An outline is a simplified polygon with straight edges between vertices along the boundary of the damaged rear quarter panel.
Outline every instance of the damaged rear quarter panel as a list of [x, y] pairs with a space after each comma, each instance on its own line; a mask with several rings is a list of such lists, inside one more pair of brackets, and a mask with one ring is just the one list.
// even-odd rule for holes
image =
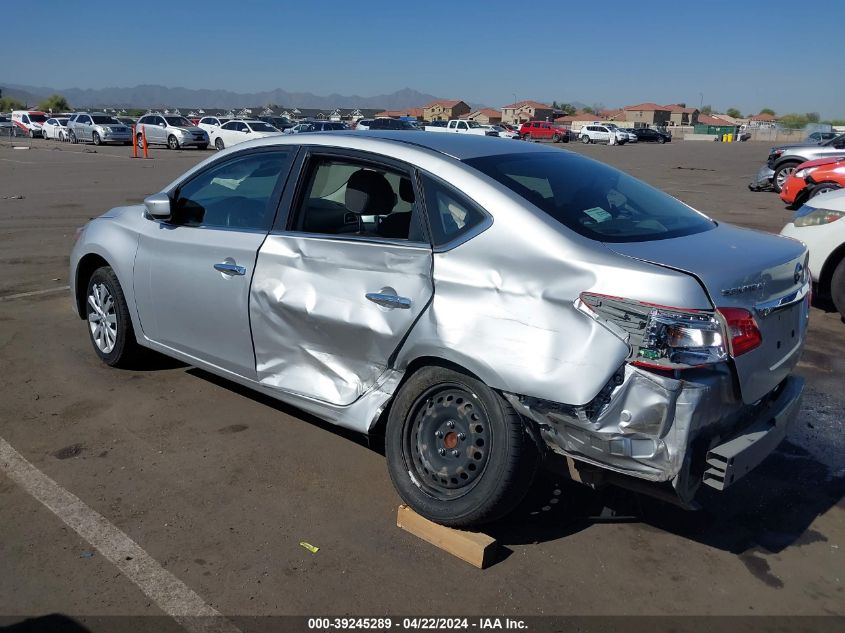
[[485, 177], [463, 174], [460, 188], [493, 216], [493, 224], [481, 234], [449, 250], [434, 250], [434, 296], [430, 307], [413, 328], [394, 365], [401, 371], [417, 358], [425, 356], [439, 357], [465, 367], [495, 389], [576, 405], [589, 403], [626, 360], [630, 346], [606, 327], [573, 307], [581, 291], [633, 296], [639, 300], [704, 308], [710, 305], [702, 289], [690, 275], [621, 257], [595, 242], [568, 231], [540, 211]]

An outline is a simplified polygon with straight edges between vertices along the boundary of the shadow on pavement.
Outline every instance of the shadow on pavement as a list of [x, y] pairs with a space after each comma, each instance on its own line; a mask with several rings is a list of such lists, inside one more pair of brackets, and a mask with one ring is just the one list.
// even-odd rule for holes
[[[845, 477], [840, 472], [834, 475], [803, 448], [786, 441], [753, 472], [722, 493], [701, 486], [698, 499], [704, 509], [688, 511], [645, 495], [611, 486], [596, 491], [548, 471], [541, 471], [527, 497], [510, 516], [483, 529], [505, 546], [544, 542], [560, 539], [603, 522], [636, 522], [726, 551], [739, 554], [759, 548], [775, 554], [792, 545], [799, 546], [828, 538], [808, 527], [816, 518], [841, 502], [845, 494]], [[199, 369], [189, 368], [188, 373], [372, 449], [384, 454], [383, 438], [376, 436], [371, 438], [336, 426], [274, 399]]]

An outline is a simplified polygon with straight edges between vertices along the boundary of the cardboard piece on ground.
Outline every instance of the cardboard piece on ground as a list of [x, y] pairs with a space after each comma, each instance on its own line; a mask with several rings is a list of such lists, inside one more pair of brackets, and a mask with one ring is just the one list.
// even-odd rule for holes
[[488, 567], [493, 561], [496, 548], [496, 540], [487, 534], [450, 528], [435, 523], [419, 515], [403, 503], [398, 509], [397, 518], [397, 526], [480, 569]]

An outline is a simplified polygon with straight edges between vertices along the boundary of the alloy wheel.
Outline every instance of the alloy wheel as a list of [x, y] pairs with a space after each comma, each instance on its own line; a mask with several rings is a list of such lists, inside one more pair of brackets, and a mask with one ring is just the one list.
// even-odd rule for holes
[[780, 170], [777, 175], [776, 182], [779, 189], [782, 188], [788, 178], [795, 172], [796, 168], [795, 166], [790, 166]]
[[102, 283], [95, 283], [91, 288], [87, 301], [87, 317], [93, 342], [103, 354], [111, 353], [117, 341], [118, 325], [114, 298], [106, 285]]

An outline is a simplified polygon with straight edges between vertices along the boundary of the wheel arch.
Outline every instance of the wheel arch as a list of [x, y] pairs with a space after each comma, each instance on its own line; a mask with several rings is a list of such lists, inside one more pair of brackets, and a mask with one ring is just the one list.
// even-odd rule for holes
[[831, 282], [834, 272], [839, 264], [845, 257], [845, 242], [835, 249], [826, 259], [819, 274], [818, 281], [817, 290], [819, 294], [825, 297], [829, 297], [831, 293]]
[[85, 305], [86, 299], [87, 283], [94, 271], [103, 266], [112, 266], [102, 255], [95, 253], [88, 253], [82, 257], [77, 265], [75, 273], [75, 297], [74, 297], [77, 313], [80, 319], [85, 319]]

